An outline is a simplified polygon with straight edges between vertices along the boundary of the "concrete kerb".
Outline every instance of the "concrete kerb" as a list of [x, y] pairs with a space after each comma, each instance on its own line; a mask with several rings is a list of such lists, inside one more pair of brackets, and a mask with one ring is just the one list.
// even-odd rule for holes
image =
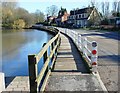
[[91, 74], [95, 75], [99, 82], [102, 88], [104, 93], [108, 93], [107, 89], [101, 79], [98, 71], [96, 72], [98, 73], [93, 73]]

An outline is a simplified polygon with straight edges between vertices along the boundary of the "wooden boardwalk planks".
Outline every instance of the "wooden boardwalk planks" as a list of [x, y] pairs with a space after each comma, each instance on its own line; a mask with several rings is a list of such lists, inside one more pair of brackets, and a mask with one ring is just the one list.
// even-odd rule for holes
[[61, 35], [61, 43], [58, 53], [56, 61], [54, 70], [52, 71], [55, 72], [57, 71], [59, 74], [59, 72], [63, 72], [64, 70], [64, 72], [69, 71], [67, 72], [74, 71], [84, 73], [85, 73], [89, 72], [87, 71], [85, 66], [79, 53], [77, 49], [76, 48], [76, 47], [72, 41], [71, 40], [71, 39], [66, 36], [62, 34]]

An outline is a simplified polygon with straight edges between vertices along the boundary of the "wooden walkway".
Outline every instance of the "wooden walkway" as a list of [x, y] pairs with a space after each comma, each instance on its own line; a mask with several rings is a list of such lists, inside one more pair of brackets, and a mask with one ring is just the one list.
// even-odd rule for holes
[[50, 91], [57, 91], [55, 92], [60, 91], [103, 91], [103, 90], [99, 82], [98, 83], [98, 79], [93, 75], [88, 73], [88, 72], [83, 61], [82, 60], [81, 56], [80, 56], [79, 52], [74, 44], [71, 39], [66, 36], [62, 34], [61, 35], [61, 43], [60, 47], [58, 51], [58, 55], [55, 63], [54, 69], [51, 74], [46, 85], [45, 91], [47, 92]]
[[[103, 89], [98, 81], [98, 79], [93, 75], [89, 74], [83, 61], [82, 60], [81, 56], [80, 56], [79, 52], [74, 44], [71, 39], [66, 36], [62, 34], [60, 34], [61, 36], [61, 44], [59, 49], [58, 52], [57, 58], [55, 63], [54, 68], [47, 82], [45, 89], [45, 91], [103, 91]], [[8, 83], [8, 85], [5, 91], [5, 92], [6, 93], [6, 91], [11, 91], [11, 93], [14, 91], [28, 92], [30, 91], [29, 86], [29, 82], [28, 77], [16, 77], [14, 78], [8, 78], [8, 80], [6, 81], [11, 81], [11, 83], [9, 82], [6, 82], [6, 84]]]
[[61, 35], [61, 43], [58, 53], [55, 65], [54, 70], [53, 72], [57, 72], [55, 73], [60, 74], [61, 72], [66, 73], [64, 72], [68, 73], [70, 72], [74, 73], [72, 72], [87, 73], [88, 71], [86, 69], [81, 57], [77, 49], [73, 43], [71, 40], [69, 40], [71, 39], [66, 36], [62, 34]]

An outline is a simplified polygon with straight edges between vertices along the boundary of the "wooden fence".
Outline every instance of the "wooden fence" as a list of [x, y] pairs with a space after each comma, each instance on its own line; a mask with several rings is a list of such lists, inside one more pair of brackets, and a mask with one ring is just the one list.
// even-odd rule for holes
[[[43, 44], [43, 48], [41, 50], [38, 54], [28, 55], [29, 71], [29, 76], [30, 88], [30, 92], [33, 93], [37, 93], [39, 91], [44, 91], [45, 87], [46, 84], [49, 76], [54, 65], [54, 64], [57, 54], [58, 47], [60, 46], [61, 40], [60, 36], [60, 32], [58, 32], [58, 34], [54, 37], [47, 43], [45, 43]], [[38, 71], [38, 63], [39, 63], [41, 58], [43, 58], [44, 63], [42, 68], [39, 74]], [[50, 48], [50, 52], [48, 55], [48, 51]], [[50, 63], [51, 61], [51, 65], [49, 65]]]

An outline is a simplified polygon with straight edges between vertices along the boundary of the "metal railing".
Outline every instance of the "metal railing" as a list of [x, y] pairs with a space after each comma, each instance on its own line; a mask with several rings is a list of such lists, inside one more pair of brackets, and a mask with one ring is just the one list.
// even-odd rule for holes
[[[46, 84], [49, 76], [53, 67], [57, 54], [58, 46], [59, 48], [61, 40], [60, 36], [60, 32], [58, 32], [58, 34], [54, 37], [47, 43], [45, 43], [43, 44], [43, 48], [41, 50], [38, 54], [28, 55], [29, 71], [29, 76], [30, 88], [30, 92], [33, 93], [37, 93], [39, 91], [44, 91], [45, 87]], [[44, 63], [42, 68], [39, 74], [38, 71], [38, 63], [39, 63], [41, 58], [43, 58]], [[50, 54], [48, 54], [48, 50], [50, 49]], [[51, 65], [49, 65], [50, 63], [51, 60]]]
[[86, 37], [82, 37], [80, 34], [73, 30], [68, 29], [58, 28], [62, 33], [64, 33], [70, 37], [76, 45], [78, 49], [82, 52], [84, 60], [85, 59], [86, 60], [88, 64], [91, 69], [91, 71], [96, 73], [97, 71], [97, 59], [98, 55], [97, 50], [98, 45], [97, 47], [97, 42], [95, 41], [90, 42]]

